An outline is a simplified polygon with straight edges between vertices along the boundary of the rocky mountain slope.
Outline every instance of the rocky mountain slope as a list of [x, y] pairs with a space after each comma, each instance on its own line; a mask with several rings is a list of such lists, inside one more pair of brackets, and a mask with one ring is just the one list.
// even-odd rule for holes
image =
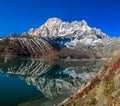
[[48, 56], [53, 54], [53, 50], [54, 51], [52, 46], [47, 42], [43, 39], [41, 38], [37, 38], [33, 37], [35, 38], [27, 37], [20, 37], [18, 38], [4, 38], [0, 40], [0, 54], [5, 55], [16, 55], [31, 56]]
[[[33, 29], [33, 28], [29, 30], [28, 34], [32, 36], [42, 37], [48, 41], [48, 42], [53, 44], [53, 43], [65, 48], [67, 48], [71, 50], [76, 50], [76, 54], [72, 53], [75, 55], [77, 55], [77, 57], [80, 57], [84, 54], [85, 54], [86, 58], [95, 57], [108, 57], [112, 56], [113, 52], [119, 49], [120, 49], [120, 42], [119, 44], [120, 39], [118, 38], [110, 38], [107, 34], [103, 33], [100, 29], [95, 28], [91, 28], [87, 23], [85, 20], [79, 21], [74, 21], [70, 23], [68, 22], [64, 22], [60, 19], [56, 18], [51, 18], [47, 20], [45, 24], [44, 24], [38, 28], [37, 29]], [[72, 57], [74, 55], [68, 54], [66, 54]], [[63, 53], [64, 55], [62, 55], [63, 57], [65, 56], [65, 53]], [[105, 51], [107, 50], [108, 52], [106, 53]], [[81, 54], [80, 56], [78, 54]], [[77, 53], [78, 52], [80, 53]]]
[[[65, 58], [69, 57], [74, 58], [92, 58], [111, 57], [114, 53], [115, 51], [120, 49], [120, 39], [118, 38], [110, 38], [107, 34], [103, 33], [100, 29], [90, 27], [85, 20], [79, 21], [74, 21], [70, 23], [69, 22], [65, 22], [60, 19], [56, 18], [50, 18], [42, 25], [38, 28], [35, 29], [31, 28], [28, 32], [28, 34], [23, 33], [22, 36], [19, 36], [19, 34], [11, 34], [8, 38], [0, 39], [0, 54], [12, 54], [32, 56], [48, 56], [48, 54], [53, 56], [54, 57], [61, 57]], [[13, 48], [9, 48], [8, 45], [11, 45], [12, 47]], [[10, 42], [15, 42], [11, 44]], [[9, 43], [4, 43], [7, 42]]]
[[69, 98], [67, 99], [61, 104], [58, 106], [119, 106], [120, 104], [120, 52], [117, 53], [117, 54], [104, 65], [103, 66], [96, 76], [87, 84], [83, 85], [83, 86], [77, 93], [73, 95]]

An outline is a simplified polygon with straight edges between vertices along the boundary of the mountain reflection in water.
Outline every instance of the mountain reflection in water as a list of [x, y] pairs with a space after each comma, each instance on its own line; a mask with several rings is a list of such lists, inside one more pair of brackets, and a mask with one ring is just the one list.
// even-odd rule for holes
[[[52, 106], [55, 104], [57, 104], [77, 91], [81, 86], [84, 82], [88, 82], [106, 61], [104, 60], [93, 60], [95, 61], [87, 60], [59, 60], [45, 59], [33, 58], [13, 57], [5, 56], [7, 57], [0, 57], [0, 71], [1, 75], [3, 73], [11, 78], [14, 76], [16, 76], [20, 78], [25, 80], [28, 85], [31, 85], [35, 87], [36, 89], [37, 90], [42, 93], [43, 96], [41, 98], [37, 98], [37, 100], [35, 100], [29, 99], [25, 101], [21, 101], [21, 103], [17, 103], [20, 105], [18, 106], [49, 106], [47, 105]], [[24, 90], [24, 85], [23, 88]]]

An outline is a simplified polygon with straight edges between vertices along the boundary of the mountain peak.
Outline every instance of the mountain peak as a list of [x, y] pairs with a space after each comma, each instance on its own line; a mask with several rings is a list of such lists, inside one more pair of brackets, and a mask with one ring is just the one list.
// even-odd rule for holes
[[71, 22], [67, 22], [60, 20], [62, 19], [56, 18], [50, 18], [44, 23], [46, 24], [44, 24], [38, 28], [34, 30], [35, 29], [30, 29], [28, 33], [29, 35], [43, 37], [57, 37], [64, 36], [65, 38], [65, 36], [69, 37], [67, 36], [72, 37], [77, 37], [82, 36], [84, 38], [93, 38], [97, 39], [98, 37], [96, 36], [99, 36], [99, 38], [107, 38], [108, 36], [100, 30], [98, 29], [89, 27], [86, 21], [85, 20], [79, 21], [74, 21], [70, 23]]
[[88, 25], [86, 21], [84, 20], [81, 21], [82, 25]]
[[56, 26], [56, 27], [60, 25], [62, 22], [62, 20], [58, 18], [50, 18], [46, 21], [45, 26], [48, 27], [52, 27]]
[[56, 17], [52, 18], [49, 18], [46, 22], [46, 23], [59, 21], [61, 22], [63, 21], [59, 18], [54, 18]]

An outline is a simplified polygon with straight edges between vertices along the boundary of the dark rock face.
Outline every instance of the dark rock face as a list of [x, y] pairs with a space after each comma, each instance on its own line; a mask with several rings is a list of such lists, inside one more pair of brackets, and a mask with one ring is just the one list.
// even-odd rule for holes
[[52, 46], [47, 42], [41, 38], [36, 38], [24, 37], [22, 38], [5, 38], [0, 40], [0, 54], [3, 55], [16, 55], [31, 56], [44, 56], [52, 54], [53, 50], [54, 51]]

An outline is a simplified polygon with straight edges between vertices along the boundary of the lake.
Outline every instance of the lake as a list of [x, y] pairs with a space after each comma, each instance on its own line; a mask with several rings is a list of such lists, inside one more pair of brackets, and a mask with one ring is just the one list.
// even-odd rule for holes
[[87, 82], [98, 72], [100, 68], [106, 61], [107, 60], [91, 60], [63, 59], [44, 59], [34, 58], [20, 57], [6, 56], [2, 57], [1, 55], [0, 60], [0, 106], [55, 106], [69, 96], [77, 91], [82, 85], [82, 84]]

